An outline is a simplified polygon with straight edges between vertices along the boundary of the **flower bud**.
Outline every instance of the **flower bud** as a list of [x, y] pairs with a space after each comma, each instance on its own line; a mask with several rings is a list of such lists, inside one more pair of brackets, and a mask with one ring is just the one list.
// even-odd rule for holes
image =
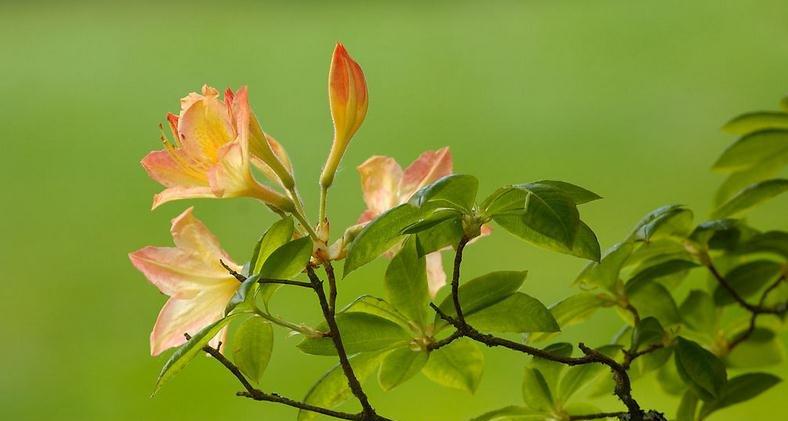
[[366, 115], [368, 104], [367, 88], [364, 76], [360, 67], [350, 56], [342, 44], [338, 43], [333, 54], [329, 75], [329, 91], [330, 109], [334, 127], [334, 136], [331, 150], [320, 179], [321, 186], [327, 187], [332, 184], [334, 175], [350, 140], [362, 123]]

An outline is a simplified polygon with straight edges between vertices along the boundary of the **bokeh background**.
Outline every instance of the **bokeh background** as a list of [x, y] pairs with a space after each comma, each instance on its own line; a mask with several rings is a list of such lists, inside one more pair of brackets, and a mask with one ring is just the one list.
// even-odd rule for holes
[[[585, 218], [598, 234], [604, 249], [623, 237], [644, 213], [667, 202], [689, 204], [702, 219], [710, 209], [713, 190], [723, 178], [708, 171], [715, 157], [733, 139], [717, 130], [727, 118], [745, 110], [774, 108], [788, 86], [788, 3], [783, 0], [622, 1], [246, 2], [186, 2], [0, 2], [0, 121], [2, 198], [0, 202], [0, 327], [0, 418], [7, 420], [198, 420], [207, 419], [272, 420], [294, 419], [295, 410], [233, 397], [239, 386], [217, 363], [201, 357], [152, 399], [148, 396], [164, 359], [148, 356], [148, 333], [165, 298], [130, 266], [126, 253], [148, 244], [169, 245], [169, 220], [191, 204], [237, 260], [245, 260], [255, 239], [275, 218], [260, 205], [248, 200], [178, 202], [150, 212], [151, 196], [160, 189], [137, 164], [147, 151], [160, 147], [158, 127], [167, 111], [178, 111], [178, 98], [208, 82], [219, 87], [249, 85], [252, 104], [267, 130], [280, 139], [291, 153], [308, 206], [316, 208], [316, 181], [332, 134], [326, 95], [327, 70], [334, 41], [342, 40], [367, 73], [371, 99], [369, 115], [345, 159], [329, 204], [335, 229], [351, 224], [363, 208], [355, 166], [372, 154], [387, 154], [407, 163], [424, 150], [451, 145], [457, 171], [479, 175], [484, 193], [502, 184], [549, 178], [581, 183], [606, 198], [583, 208]], [[438, 387], [420, 375], [391, 393], [383, 393], [372, 380], [368, 390], [382, 413], [403, 420], [461, 420], [499, 406], [518, 403], [522, 356], [486, 349], [486, 374], [475, 397]], [[494, 269], [530, 269], [526, 291], [550, 303], [571, 292], [570, 283], [585, 263], [577, 259], [539, 251], [501, 232], [474, 245], [466, 260], [469, 277]], [[334, 360], [303, 356], [294, 347], [296, 341], [281, 330], [263, 388], [299, 398]], [[765, 420], [787, 408], [788, 385], [781, 384], [751, 404], [720, 412], [713, 420]], [[341, 304], [364, 292], [381, 293], [382, 260], [342, 281]], [[319, 318], [311, 297], [300, 292], [284, 292], [274, 302], [278, 312], [300, 322]], [[569, 329], [565, 338], [603, 344], [619, 326], [614, 314], [602, 313], [581, 329]], [[788, 228], [788, 202], [783, 197], [751, 215], [760, 227]], [[646, 406], [673, 411], [676, 403], [648, 379], [635, 384], [636, 396]], [[605, 409], [619, 408], [612, 396], [595, 402]], [[786, 365], [774, 371], [788, 376]]]

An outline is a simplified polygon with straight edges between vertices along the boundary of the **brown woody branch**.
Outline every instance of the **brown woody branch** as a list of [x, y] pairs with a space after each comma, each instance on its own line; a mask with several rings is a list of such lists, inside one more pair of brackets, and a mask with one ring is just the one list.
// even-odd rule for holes
[[[728, 346], [728, 352], [732, 351], [736, 347], [751, 337], [755, 330], [758, 317], [765, 313], [751, 312], [749, 324], [747, 330], [732, 340]], [[762, 294], [759, 300], [758, 307], [763, 307], [770, 293], [778, 287], [785, 280], [785, 276], [783, 274], [771, 284]], [[783, 313], [785, 312], [785, 308], [783, 308]]]

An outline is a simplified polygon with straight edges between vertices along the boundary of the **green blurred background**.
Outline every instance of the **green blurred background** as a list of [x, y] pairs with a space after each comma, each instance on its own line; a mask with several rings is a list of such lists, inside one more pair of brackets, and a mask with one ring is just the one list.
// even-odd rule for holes
[[[208, 82], [218, 87], [249, 85], [252, 104], [267, 130], [280, 139], [291, 153], [308, 207], [315, 208], [317, 175], [329, 146], [331, 130], [326, 93], [327, 70], [334, 41], [342, 40], [366, 71], [371, 97], [369, 116], [346, 157], [329, 205], [336, 231], [354, 221], [363, 206], [354, 167], [372, 154], [386, 154], [408, 163], [423, 150], [451, 145], [457, 171], [480, 175], [483, 193], [505, 183], [551, 178], [579, 183], [606, 197], [582, 210], [605, 248], [624, 236], [642, 214], [665, 203], [687, 203], [701, 218], [708, 213], [714, 189], [723, 178], [707, 170], [719, 152], [733, 139], [717, 130], [728, 117], [751, 109], [774, 108], [788, 85], [788, 4], [784, 0], [670, 1], [369, 2], [130, 2], [0, 2], [0, 111], [2, 203], [0, 207], [0, 315], [4, 341], [0, 346], [0, 418], [7, 420], [294, 419], [295, 410], [233, 397], [239, 386], [217, 363], [201, 357], [152, 400], [149, 395], [163, 359], [148, 356], [148, 335], [164, 297], [130, 266], [126, 253], [148, 244], [169, 245], [169, 220], [191, 203], [237, 261], [243, 261], [256, 238], [275, 218], [260, 205], [248, 200], [177, 202], [149, 212], [152, 195], [160, 189], [137, 164], [144, 154], [160, 147], [158, 127], [166, 111], [178, 111], [178, 98]], [[498, 406], [519, 402], [522, 356], [486, 349], [486, 374], [475, 396], [440, 388], [421, 376], [387, 394], [368, 381], [371, 397], [383, 414], [403, 420], [461, 420]], [[466, 261], [469, 277], [494, 269], [530, 269], [526, 290], [550, 304], [571, 291], [569, 283], [585, 263], [575, 258], [540, 252], [501, 232], [473, 246]], [[334, 360], [301, 355], [284, 331], [277, 331], [277, 347], [262, 388], [299, 398]], [[767, 419], [787, 408], [785, 383], [750, 404], [718, 413], [713, 420]], [[362, 292], [381, 293], [382, 260], [342, 281], [340, 300], [344, 304]], [[295, 320], [313, 322], [319, 317], [311, 296], [287, 290], [274, 302], [277, 311]], [[565, 338], [603, 344], [619, 326], [615, 315], [607, 311], [582, 328], [569, 329]], [[788, 202], [783, 197], [752, 214], [755, 226], [786, 229]], [[645, 406], [673, 411], [675, 404], [649, 380], [635, 384], [636, 396]], [[606, 409], [619, 408], [612, 396], [596, 403]], [[775, 370], [785, 378], [785, 365]]]

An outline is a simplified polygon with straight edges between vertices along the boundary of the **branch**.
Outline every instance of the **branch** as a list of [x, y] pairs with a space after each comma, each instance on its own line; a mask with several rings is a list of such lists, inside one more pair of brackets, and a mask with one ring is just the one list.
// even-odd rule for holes
[[572, 415], [567, 418], [571, 421], [587, 420], [591, 420], [603, 418], [612, 418], [616, 417], [620, 418], [628, 414], [627, 412], [609, 412], [605, 413], [599, 413], [579, 415]]
[[[728, 346], [728, 352], [730, 352], [739, 345], [751, 337], [751, 335], [755, 332], [757, 319], [761, 313], [752, 312], [747, 330], [730, 342]], [[785, 275], [781, 275], [778, 279], [767, 288], [762, 294], [759, 300], [758, 307], [763, 307], [770, 293], [778, 287], [785, 279]]]
[[[765, 314], [784, 315], [788, 309], [788, 303], [775, 307], [766, 307], [763, 305], [763, 301], [757, 305], [752, 304], [746, 301], [733, 287], [730, 283], [717, 269], [709, 258], [706, 266], [711, 273], [718, 282], [733, 298], [739, 305], [754, 315], [757, 314]], [[777, 287], [785, 278], [783, 274], [769, 289], [768, 292]]]
[[[613, 359], [581, 343], [578, 346], [585, 355], [581, 357], [566, 357], [553, 354], [544, 350], [510, 340], [479, 332], [464, 320], [459, 295], [459, 287], [460, 271], [463, 249], [470, 239], [463, 237], [456, 248], [451, 286], [453, 301], [457, 318], [450, 317], [432, 302], [430, 305], [442, 319], [451, 324], [457, 330], [444, 340], [431, 344], [428, 349], [433, 350], [444, 346], [461, 337], [466, 337], [491, 347], [503, 347], [540, 358], [572, 366], [594, 363], [598, 363], [608, 366], [612, 372], [616, 386], [614, 392], [626, 407], [631, 421], [643, 421], [645, 414], [637, 402], [631, 395], [631, 384], [627, 371], [628, 367], [618, 363]], [[631, 357], [629, 364], [636, 357]]]
[[[246, 390], [235, 394], [238, 396], [248, 397], [255, 400], [279, 403], [285, 405], [303, 410], [319, 413], [340, 419], [353, 420], [365, 420], [362, 413], [356, 414], [336, 411], [326, 408], [316, 406], [284, 397], [275, 393], [266, 393], [254, 387], [246, 378], [237, 366], [229, 360], [216, 348], [206, 345], [202, 349], [218, 361], [232, 373], [240, 382]], [[191, 339], [190, 335], [186, 334], [187, 341]]]
[[[296, 281], [292, 280], [283, 279], [263, 278], [257, 279], [257, 283], [262, 284], [278, 284], [296, 286], [308, 288], [313, 289], [313, 284], [309, 282]], [[247, 279], [247, 277], [228, 266], [224, 261], [220, 259], [220, 264], [234, 277], [240, 282], [244, 283]]]
[[[324, 317], [329, 328], [329, 335], [333, 342], [339, 358], [340, 365], [348, 381], [349, 388], [362, 406], [362, 420], [389, 420], [381, 416], [377, 415], [354, 372], [349, 360], [341, 338], [341, 334], [336, 322], [334, 313], [330, 306], [324, 290], [322, 280], [315, 274], [314, 270], [311, 266], [307, 266], [306, 270], [309, 278], [318, 297]], [[330, 285], [334, 283], [333, 274], [333, 270], [327, 270]]]

